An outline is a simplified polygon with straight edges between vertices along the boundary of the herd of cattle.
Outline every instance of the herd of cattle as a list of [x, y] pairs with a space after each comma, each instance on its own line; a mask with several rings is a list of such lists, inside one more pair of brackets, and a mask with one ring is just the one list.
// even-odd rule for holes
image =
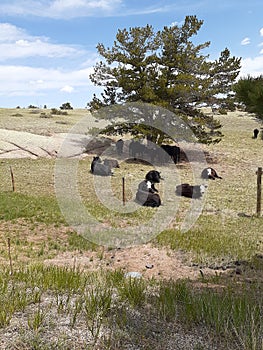
[[[160, 147], [152, 143], [148, 146], [136, 140], [132, 140], [129, 144], [129, 154], [132, 158], [137, 159], [137, 158], [148, 161], [150, 163], [156, 163], [163, 164], [167, 163], [171, 159], [176, 165], [180, 160], [180, 156], [181, 152], [179, 147], [175, 145], [170, 145], [164, 144], [160, 146]], [[116, 142], [116, 150], [118, 155], [122, 155], [124, 146], [124, 141], [121, 139]]]
[[[159, 171], [155, 170], [150, 170], [145, 176], [144, 180], [139, 183], [136, 195], [136, 201], [141, 205], [151, 207], [158, 207], [162, 204], [161, 199], [155, 186], [155, 184], [160, 183], [163, 179]], [[157, 149], [149, 148], [138, 141], [132, 141], [129, 146], [129, 153], [132, 158], [136, 159], [137, 157], [145, 159], [145, 154], [153, 161], [155, 157], [161, 157], [167, 159], [171, 158], [174, 163], [178, 163], [180, 160], [180, 148], [177, 146], [163, 145]], [[113, 175], [112, 168], [119, 168], [119, 162], [115, 159], [106, 159], [102, 160], [99, 156], [94, 156], [91, 165], [91, 171], [92, 175], [109, 176]], [[206, 186], [204, 185], [191, 185], [187, 183], [176, 186], [175, 192], [177, 195], [196, 199], [201, 198], [204, 193]], [[222, 179], [213, 168], [207, 166], [201, 173], [201, 179], [210, 179], [214, 180], [217, 178]], [[118, 155], [122, 155], [124, 142], [120, 139], [116, 144], [116, 150]]]

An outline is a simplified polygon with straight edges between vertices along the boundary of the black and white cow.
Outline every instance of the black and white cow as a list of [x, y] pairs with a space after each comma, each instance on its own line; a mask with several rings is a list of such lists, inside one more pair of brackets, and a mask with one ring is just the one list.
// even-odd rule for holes
[[191, 185], [187, 183], [186, 183], [176, 186], [176, 191], [175, 191], [177, 195], [182, 196], [189, 198], [200, 199], [205, 192], [206, 186], [204, 185]]
[[98, 156], [94, 157], [93, 156], [93, 160], [91, 164], [91, 173], [95, 175], [106, 176], [111, 176], [112, 174], [111, 167], [107, 165], [103, 164], [101, 158]]
[[223, 178], [219, 176], [218, 175], [216, 171], [216, 170], [211, 167], [208, 167], [203, 170], [201, 174], [201, 178], [206, 179], [210, 179], [215, 180], [216, 178], [221, 179]]
[[159, 191], [155, 188], [155, 184], [161, 182], [159, 181], [163, 179], [158, 171], [152, 170], [147, 173], [144, 180], [139, 184], [138, 189], [136, 195], [136, 201], [142, 205], [144, 206], [155, 207], [159, 207], [161, 204], [161, 200], [159, 195], [157, 192]]
[[[154, 187], [154, 184], [159, 183], [160, 183], [161, 180], [165, 180], [161, 177], [161, 173], [160, 172], [155, 170], [152, 170], [148, 172], [145, 177], [146, 180], [151, 182], [152, 186]], [[156, 192], [158, 192], [158, 190], [154, 188]]]

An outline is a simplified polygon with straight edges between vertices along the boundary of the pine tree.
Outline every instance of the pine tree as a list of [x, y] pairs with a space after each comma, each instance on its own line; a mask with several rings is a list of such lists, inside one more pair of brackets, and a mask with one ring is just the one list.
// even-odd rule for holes
[[254, 78], [250, 76], [245, 77], [240, 79], [234, 86], [233, 90], [235, 91], [237, 101], [245, 106], [246, 110], [251, 113], [255, 113], [258, 118], [263, 120], [263, 76], [261, 76]]
[[[217, 61], [208, 61], [209, 56], [201, 53], [210, 46], [210, 41], [195, 46], [191, 38], [197, 34], [203, 23], [194, 16], [187, 16], [182, 26], [173, 25], [155, 33], [152, 26], [141, 27], [119, 30], [112, 48], [107, 48], [102, 44], [98, 44], [97, 49], [104, 60], [96, 64], [90, 78], [95, 85], [105, 87], [100, 99], [95, 94], [93, 100], [88, 103], [88, 107], [93, 111], [104, 106], [134, 102], [148, 103], [165, 108], [174, 113], [188, 124], [200, 142], [209, 143], [220, 141], [222, 135], [220, 131], [221, 125], [211, 116], [204, 115], [198, 107], [202, 103], [209, 103], [213, 100], [221, 103], [229, 100], [232, 84], [238, 75], [240, 67], [240, 58], [230, 57], [229, 49], [225, 49]], [[115, 128], [110, 127], [106, 130], [109, 134], [118, 129], [120, 134], [125, 125], [125, 131], [133, 132], [135, 126], [133, 122]], [[146, 137], [152, 132], [149, 127], [145, 128], [142, 122], [140, 126], [136, 125], [136, 132]], [[160, 130], [157, 139], [159, 143], [167, 136]], [[218, 99], [219, 93], [224, 94], [225, 98]]]

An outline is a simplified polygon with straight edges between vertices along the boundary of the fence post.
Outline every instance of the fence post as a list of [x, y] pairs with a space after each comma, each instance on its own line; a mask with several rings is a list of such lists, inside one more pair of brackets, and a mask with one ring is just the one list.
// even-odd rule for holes
[[262, 180], [261, 182], [263, 172], [262, 171], [262, 167], [259, 167], [256, 173], [257, 175], [257, 202], [256, 215], [259, 216], [261, 215], [261, 202], [262, 186]]
[[15, 192], [15, 183], [13, 171], [11, 165], [10, 168], [10, 172], [11, 176], [12, 186], [13, 192]]
[[124, 206], [126, 201], [125, 192], [125, 179], [126, 178], [122, 177], [122, 194], [123, 204]]

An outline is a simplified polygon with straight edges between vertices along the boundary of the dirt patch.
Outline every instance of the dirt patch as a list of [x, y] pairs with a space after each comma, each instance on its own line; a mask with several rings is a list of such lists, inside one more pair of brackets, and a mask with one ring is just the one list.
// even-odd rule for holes
[[[69, 227], [63, 226], [47, 225], [40, 223], [30, 223], [22, 219], [20, 219], [15, 222], [0, 222], [0, 237], [1, 235], [0, 247], [3, 253], [0, 259], [6, 263], [7, 249], [7, 238], [9, 237], [11, 241], [11, 254], [14, 260], [14, 266], [20, 262], [40, 261], [48, 265], [52, 265], [74, 267], [79, 267], [85, 271], [112, 270], [121, 270], [126, 273], [129, 272], [138, 272], [145, 278], [172, 279], [174, 280], [187, 278], [193, 280], [195, 280], [201, 276], [199, 266], [188, 266], [185, 262], [185, 255], [181, 252], [176, 252], [168, 248], [156, 247], [150, 243], [134, 247], [115, 249], [110, 249], [99, 247], [93, 250], [82, 249], [70, 246], [69, 242], [69, 238], [73, 233]], [[214, 275], [215, 271], [208, 268], [201, 271], [207, 275]]]
[[[44, 263], [61, 266], [78, 266], [84, 270], [95, 271], [103, 269], [116, 270], [116, 269], [121, 270], [126, 273], [131, 272], [136, 272], [146, 278], [167, 279], [177, 280], [180, 279], [188, 279], [195, 280], [201, 276], [199, 266], [188, 266], [183, 261], [183, 253], [173, 251], [167, 248], [155, 248], [151, 243], [128, 248], [123, 248], [109, 251], [101, 249], [99, 252], [85, 252], [81, 254], [74, 252], [71, 253], [67, 252], [61, 254], [52, 259], [45, 260]], [[207, 268], [202, 270], [203, 274], [215, 275], [215, 271]]]

